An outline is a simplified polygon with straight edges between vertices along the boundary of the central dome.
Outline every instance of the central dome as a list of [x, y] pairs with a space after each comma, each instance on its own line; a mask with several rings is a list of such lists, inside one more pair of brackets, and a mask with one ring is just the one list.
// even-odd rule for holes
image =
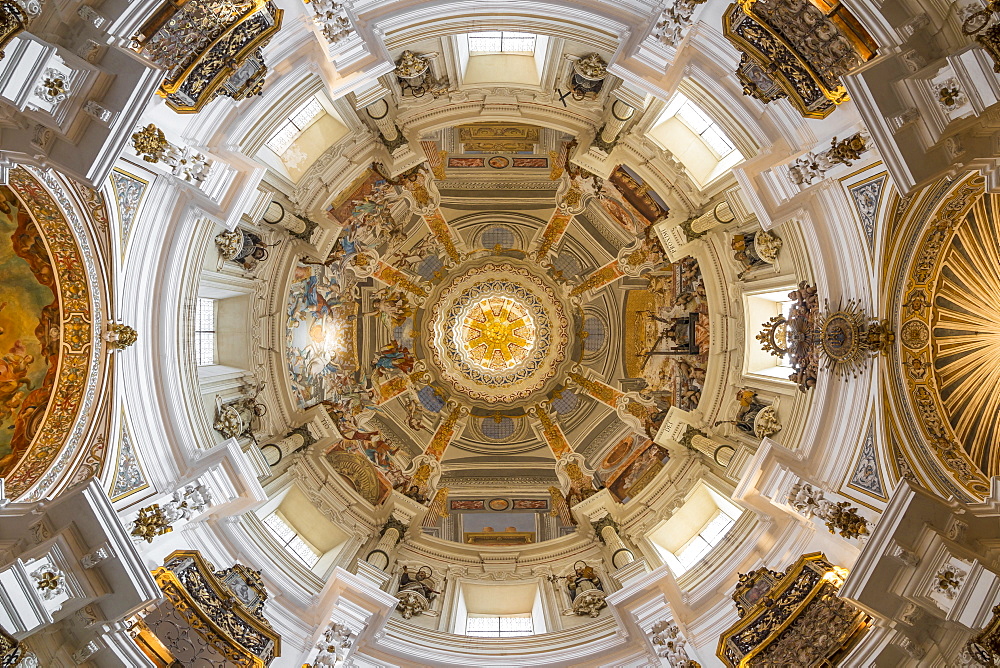
[[454, 334], [462, 344], [461, 350], [469, 363], [487, 372], [503, 372], [517, 367], [527, 359], [535, 346], [536, 338], [534, 320], [528, 308], [514, 293], [514, 285], [501, 285], [496, 293], [469, 303]]
[[568, 357], [571, 334], [565, 308], [555, 286], [536, 265], [513, 258], [495, 257], [473, 259], [456, 268], [434, 291], [428, 301], [430, 305], [421, 328], [428, 333], [430, 366], [445, 383], [474, 403], [492, 406], [502, 403], [523, 403], [552, 382]]

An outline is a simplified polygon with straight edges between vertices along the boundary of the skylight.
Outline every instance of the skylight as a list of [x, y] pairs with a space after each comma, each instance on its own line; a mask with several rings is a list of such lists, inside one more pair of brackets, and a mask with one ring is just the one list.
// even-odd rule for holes
[[304, 540], [276, 513], [272, 513], [263, 519], [263, 523], [270, 529], [287, 550], [309, 568], [313, 567], [319, 561], [319, 554]]
[[530, 614], [515, 616], [486, 616], [470, 615], [466, 621], [465, 635], [477, 637], [510, 637], [534, 635], [533, 621]]
[[534, 52], [536, 43], [536, 34], [502, 31], [471, 32], [467, 36], [470, 53], [515, 53], [530, 54]]
[[688, 570], [710, 552], [713, 547], [719, 543], [735, 523], [734, 519], [720, 510], [705, 526], [702, 530], [685, 544], [675, 555], [683, 572]]
[[216, 334], [215, 327], [216, 316], [215, 300], [208, 298], [198, 298], [195, 309], [195, 346], [197, 366], [215, 365]]
[[283, 153], [307, 127], [323, 113], [324, 109], [317, 97], [313, 96], [289, 115], [279, 128], [266, 143], [266, 146], [279, 155]]
[[699, 135], [718, 158], [722, 158], [735, 151], [735, 147], [720, 127], [715, 123], [699, 108], [679, 92], [676, 96], [682, 100], [674, 114], [693, 132]]

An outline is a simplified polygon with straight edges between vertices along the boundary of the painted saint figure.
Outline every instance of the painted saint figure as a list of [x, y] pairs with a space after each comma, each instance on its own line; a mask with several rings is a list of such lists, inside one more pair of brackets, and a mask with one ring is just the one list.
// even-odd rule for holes
[[377, 356], [373, 361], [374, 372], [372, 377], [379, 377], [385, 375], [393, 375], [397, 372], [408, 374], [413, 371], [415, 360], [408, 348], [400, 346], [399, 341], [393, 340], [379, 351]]

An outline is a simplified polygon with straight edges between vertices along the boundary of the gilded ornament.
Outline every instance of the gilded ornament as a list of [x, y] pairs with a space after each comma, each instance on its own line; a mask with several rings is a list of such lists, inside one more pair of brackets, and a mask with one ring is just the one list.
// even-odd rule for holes
[[529, 311], [517, 301], [508, 297], [480, 299], [464, 317], [462, 323], [465, 340], [463, 345], [472, 363], [490, 371], [505, 370], [512, 368], [524, 360], [534, 347], [535, 337], [534, 321]]
[[238, 230], [226, 230], [215, 236], [215, 243], [221, 257], [227, 260], [234, 260], [243, 249], [244, 243], [244, 236], [242, 232]]
[[968, 573], [964, 570], [958, 568], [951, 564], [947, 564], [936, 572], [934, 578], [933, 591], [940, 593], [950, 600], [955, 598]]
[[904, 346], [913, 350], [917, 350], [922, 348], [927, 344], [929, 337], [929, 331], [927, 325], [921, 321], [917, 320], [910, 320], [904, 324], [900, 331], [901, 340]]
[[397, 61], [395, 71], [397, 76], [403, 79], [410, 80], [424, 76], [427, 72], [429, 68], [429, 63], [423, 58], [408, 50], [404, 50], [399, 60]]
[[65, 74], [53, 68], [47, 68], [44, 73], [44, 77], [40, 84], [35, 88], [35, 94], [50, 104], [57, 104], [66, 100], [71, 91], [69, 86], [65, 79]]
[[15, 36], [26, 28], [30, 19], [27, 13], [19, 3], [13, 0], [0, 0], [0, 60], [4, 55], [2, 50]]
[[744, 92], [767, 102], [781, 97], [774, 89], [779, 88], [806, 118], [825, 118], [838, 105], [850, 99], [840, 79], [875, 56], [878, 48], [871, 36], [861, 28], [860, 22], [841, 6], [827, 13], [813, 3], [784, 0], [765, 2], [758, 0], [740, 0], [728, 9], [723, 17], [723, 33], [743, 55], [737, 74], [744, 87]]
[[109, 323], [107, 332], [105, 338], [109, 344], [109, 348], [113, 350], [123, 350], [133, 345], [137, 340], [137, 333], [135, 329], [130, 326], [118, 323]]
[[716, 655], [730, 668], [741, 666], [810, 666], [833, 665], [830, 661], [852, 645], [869, 624], [870, 619], [862, 610], [837, 595], [847, 573], [845, 569], [831, 565], [822, 553], [804, 554], [785, 574], [762, 568], [741, 577], [733, 596], [741, 620], [722, 633]]
[[952, 108], [960, 105], [964, 100], [964, 96], [959, 88], [953, 85], [951, 86], [943, 86], [938, 89], [938, 100], [945, 108]]
[[866, 519], [858, 514], [856, 507], [852, 507], [849, 502], [844, 501], [835, 503], [825, 499], [825, 492], [807, 483], [799, 482], [794, 485], [787, 496], [788, 504], [809, 518], [814, 515], [824, 521], [830, 533], [838, 533], [845, 538], [858, 538], [868, 535], [869, 531], [868, 527], [869, 523]]
[[772, 317], [756, 337], [764, 351], [779, 357], [789, 356], [795, 370], [790, 378], [798, 382], [802, 391], [814, 387], [820, 359], [824, 360], [824, 367], [839, 378], [856, 377], [863, 371], [871, 357], [880, 353], [887, 354], [896, 336], [887, 321], [867, 318], [856, 300], [843, 301], [834, 311], [827, 306], [824, 313], [819, 312], [815, 288], [802, 283], [798, 290], [788, 294], [795, 301], [787, 319], [782, 315]]
[[574, 62], [574, 69], [575, 73], [589, 80], [603, 80], [607, 75], [607, 63], [596, 53], [592, 53], [579, 59]]
[[[1000, 661], [1000, 605], [996, 605], [991, 611], [992, 616], [980, 632], [968, 641], [959, 657], [960, 665], [977, 665], [985, 667], [996, 666]], [[967, 657], [967, 661], [961, 660]]]
[[845, 139], [838, 141], [835, 136], [831, 141], [831, 147], [828, 152], [830, 162], [837, 164], [844, 164], [850, 166], [853, 161], [859, 160], [862, 154], [868, 150], [868, 140], [864, 133], [859, 132]]
[[[217, 572], [197, 551], [174, 551], [161, 567], [153, 571], [153, 576], [167, 601], [192, 629], [225, 658], [225, 665], [249, 668], [266, 668], [280, 652], [281, 636], [273, 630], [262, 612], [268, 597], [259, 572], [241, 564]], [[157, 633], [157, 627], [151, 624], [152, 633]]]
[[995, 15], [1000, 8], [1000, 4], [994, 0], [990, 0], [984, 9], [974, 12], [964, 19], [962, 26], [963, 34], [969, 36], [975, 35], [978, 43], [990, 56], [994, 62], [994, 71], [1000, 74], [1000, 23], [992, 22]]
[[131, 531], [131, 535], [151, 543], [155, 537], [172, 532], [173, 528], [167, 520], [162, 510], [158, 504], [153, 504], [149, 506], [140, 509], [138, 517], [133, 523]]
[[50, 570], [38, 574], [36, 578], [36, 587], [40, 590], [54, 591], [59, 589], [61, 584], [62, 578], [61, 574]]
[[144, 128], [133, 133], [132, 138], [133, 147], [137, 154], [141, 156], [145, 162], [157, 163], [164, 157], [164, 153], [170, 145], [163, 132], [154, 124], [151, 123]]

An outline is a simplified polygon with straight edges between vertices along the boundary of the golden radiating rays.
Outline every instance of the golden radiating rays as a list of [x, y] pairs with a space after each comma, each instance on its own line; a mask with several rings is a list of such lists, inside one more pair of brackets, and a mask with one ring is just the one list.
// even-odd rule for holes
[[941, 398], [955, 433], [973, 460], [989, 475], [998, 473], [997, 421], [1000, 416], [1000, 238], [1000, 227], [996, 218], [1000, 198], [989, 196], [980, 199], [956, 232], [943, 260], [933, 307], [933, 354]]
[[505, 371], [514, 367], [524, 359], [534, 346], [535, 336], [533, 320], [524, 307], [511, 298], [500, 298], [494, 297], [481, 300], [477, 306], [464, 318], [463, 325], [466, 339], [464, 345], [469, 352], [472, 361], [484, 368], [495, 371]]

